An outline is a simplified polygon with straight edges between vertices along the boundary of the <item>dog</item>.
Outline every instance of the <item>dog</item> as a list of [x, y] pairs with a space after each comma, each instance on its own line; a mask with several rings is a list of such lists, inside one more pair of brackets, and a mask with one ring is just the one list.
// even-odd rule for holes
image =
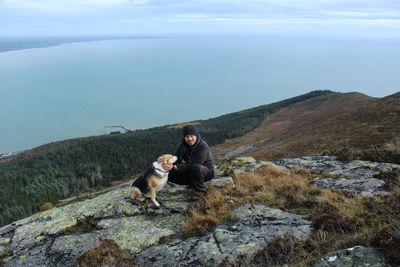
[[152, 167], [147, 170], [135, 180], [133, 181], [131, 189], [131, 199], [136, 200], [143, 201], [146, 197], [151, 198], [152, 202], [158, 207], [160, 206], [156, 199], [157, 192], [161, 190], [166, 184], [168, 180], [168, 172], [162, 168], [162, 164], [172, 164], [176, 162], [178, 158], [170, 154], [162, 154], [163, 163], [153, 162]]

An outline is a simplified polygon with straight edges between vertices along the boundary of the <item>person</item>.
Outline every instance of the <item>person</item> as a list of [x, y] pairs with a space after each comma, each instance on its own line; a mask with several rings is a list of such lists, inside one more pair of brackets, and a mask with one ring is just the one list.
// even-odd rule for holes
[[[183, 138], [178, 145], [174, 154], [178, 159], [173, 166], [163, 166], [164, 170], [169, 171], [169, 180], [170, 182], [182, 185], [187, 185], [195, 190], [195, 192], [202, 193], [206, 192], [204, 182], [211, 180], [214, 176], [214, 160], [208, 145], [201, 137], [197, 129], [194, 125], [185, 125], [182, 130], [183, 134]], [[160, 161], [161, 156], [157, 161]]]

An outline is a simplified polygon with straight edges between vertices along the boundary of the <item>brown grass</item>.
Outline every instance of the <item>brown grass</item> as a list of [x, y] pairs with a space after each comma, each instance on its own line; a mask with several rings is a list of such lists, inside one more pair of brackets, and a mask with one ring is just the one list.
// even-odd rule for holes
[[390, 171], [386, 171], [382, 172], [375, 176], [375, 177], [384, 181], [385, 183], [383, 189], [388, 191], [392, 191], [400, 187], [400, 169], [394, 169]]
[[54, 206], [51, 202], [47, 202], [45, 203], [41, 206], [39, 208], [40, 211], [44, 211], [52, 209]]
[[215, 146], [211, 149], [217, 157], [222, 157], [228, 153], [244, 145], [252, 144], [254, 148], [241, 154], [265, 160], [312, 155], [337, 155], [344, 159], [361, 159], [382, 162], [400, 163], [400, 107], [398, 103], [399, 93], [380, 99], [375, 99], [354, 93], [347, 94], [329, 94], [325, 96], [313, 98], [282, 109], [266, 118], [261, 126], [243, 136], [226, 141], [220, 145]]
[[303, 260], [302, 259], [306, 257], [306, 251], [304, 250], [305, 242], [287, 234], [282, 237], [277, 238], [268, 243], [266, 247], [260, 250], [252, 257], [243, 254], [238, 256], [232, 261], [225, 261], [218, 266], [221, 267], [253, 267], [276, 266], [287, 266], [287, 264], [293, 264]]
[[169, 126], [168, 128], [179, 129], [177, 128], [182, 128], [187, 125], [198, 125], [202, 123], [198, 122], [185, 122], [187, 123], [183, 123]]
[[78, 262], [76, 263], [75, 267], [89, 267], [93, 266], [100, 267], [109, 267], [113, 266], [124, 267], [137, 267], [137, 265], [134, 265], [130, 256], [124, 254], [116, 242], [110, 239], [100, 239], [96, 247], [87, 251], [82, 255], [78, 258]]
[[236, 219], [234, 215], [231, 212], [234, 206], [232, 202], [229, 201], [229, 198], [225, 197], [223, 190], [214, 187], [208, 186], [208, 192], [203, 198], [189, 206], [186, 212], [185, 223], [183, 230], [184, 234], [201, 234], [205, 233], [209, 230], [214, 226], [223, 222], [232, 220]]
[[[394, 188], [391, 195], [383, 197], [378, 196], [371, 198], [358, 196], [353, 197], [327, 189], [319, 188], [311, 184], [311, 180], [316, 174], [297, 168], [290, 170], [270, 165], [260, 168], [256, 173], [245, 173], [234, 176], [235, 186], [221, 189], [209, 186], [209, 193], [189, 208], [185, 228], [185, 233], [204, 233], [216, 225], [234, 219], [231, 211], [235, 207], [244, 203], [260, 203], [298, 213], [307, 214], [313, 226], [313, 233], [306, 241], [298, 241], [293, 237], [287, 236], [279, 238], [259, 252], [255, 258], [240, 255], [232, 262], [225, 262], [220, 266], [281, 266], [287, 264], [291, 266], [308, 266], [313, 261], [330, 252], [358, 245], [370, 246], [372, 245], [383, 250], [388, 260], [395, 262], [399, 260], [397, 253], [400, 243], [400, 188]], [[290, 246], [296, 243], [296, 248]]]
[[377, 162], [386, 162], [398, 164], [400, 163], [400, 139], [396, 138], [381, 145], [375, 145], [368, 147], [364, 149], [359, 149], [349, 146], [338, 149], [331, 154], [335, 154], [338, 158], [338, 159], [342, 161], [347, 162], [354, 160], [367, 160]]
[[[282, 109], [266, 118], [261, 126], [241, 137], [227, 140], [222, 144], [213, 147], [212, 150], [217, 157], [222, 157], [227, 153], [236, 149], [244, 145], [253, 144], [255, 148], [245, 154], [254, 156], [260, 159], [275, 159], [279, 157], [302, 156], [315, 151], [322, 153], [327, 147], [323, 144], [332, 144], [335, 149], [334, 142], [336, 138], [330, 138], [338, 133], [334, 131], [328, 131], [321, 133], [317, 129], [328, 125], [336, 117], [352, 110], [375, 99], [356, 93], [341, 94], [335, 93], [326, 95], [309, 99]], [[320, 143], [317, 139], [322, 139]]]
[[235, 186], [224, 188], [218, 188], [208, 185], [208, 193], [199, 201], [193, 204], [188, 209], [184, 229], [184, 233], [201, 233], [209, 229], [217, 224], [236, 219], [232, 212], [233, 208], [243, 203], [254, 202], [262, 203], [284, 209], [310, 207], [314, 205], [316, 195], [320, 194], [319, 189], [309, 184], [308, 173], [306, 177], [294, 173], [286, 169], [271, 165], [260, 168], [258, 172], [254, 173], [247, 173], [239, 174], [234, 177], [235, 182]]
[[372, 244], [377, 247], [384, 251], [385, 255], [389, 259], [390, 263], [397, 264], [400, 262], [400, 220], [396, 218], [391, 224], [383, 226], [378, 233], [377, 232], [372, 241]]

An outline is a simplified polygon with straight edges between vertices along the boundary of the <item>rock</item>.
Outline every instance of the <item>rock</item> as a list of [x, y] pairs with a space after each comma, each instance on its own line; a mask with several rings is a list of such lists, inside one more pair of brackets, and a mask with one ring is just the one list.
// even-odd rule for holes
[[373, 178], [369, 179], [355, 179], [333, 178], [314, 178], [313, 181], [314, 183], [323, 187], [331, 189], [344, 191], [354, 196], [357, 195], [367, 196], [371, 196], [379, 194], [383, 195], [388, 193], [378, 191], [377, 189], [385, 184], [384, 181], [377, 179]]
[[120, 188], [91, 199], [42, 212], [4, 227], [0, 228], [2, 234], [0, 246], [2, 251], [12, 251], [12, 256], [5, 259], [7, 266], [72, 266], [78, 257], [88, 249], [94, 247], [99, 238], [107, 238], [115, 240], [121, 248], [134, 254], [157, 243], [162, 239], [180, 232], [184, 222], [184, 213], [188, 204], [192, 201], [188, 190], [181, 186], [176, 185], [171, 192], [159, 192], [157, 199], [163, 207], [157, 208], [149, 201], [139, 205], [133, 205], [129, 197], [130, 187]]
[[141, 266], [216, 266], [226, 259], [231, 260], [239, 254], [244, 253], [252, 255], [265, 245], [270, 241], [287, 233], [289, 233], [298, 238], [305, 239], [310, 235], [311, 230], [309, 221], [305, 220], [303, 216], [289, 213], [278, 209], [271, 208], [261, 205], [254, 205], [246, 204], [235, 209], [234, 214], [238, 217], [239, 221], [231, 225], [220, 225], [212, 232], [200, 238], [196, 237], [185, 239], [175, 239], [165, 244], [153, 246], [136, 255], [135, 262]]
[[287, 168], [280, 166], [268, 161], [256, 161], [254, 158], [250, 157], [241, 157], [243, 158], [238, 158], [231, 161], [218, 166], [216, 166], [216, 172], [215, 176], [218, 177], [218, 176], [231, 175], [232, 173], [235, 175], [250, 172], [255, 172], [259, 168], [266, 165], [273, 166], [277, 168]]
[[217, 187], [225, 187], [229, 185], [233, 185], [234, 183], [233, 178], [229, 176], [227, 177], [225, 177], [215, 178], [210, 181], [210, 183]]
[[224, 168], [219, 166], [215, 166], [214, 171], [214, 176], [216, 177], [220, 177], [226, 175], [226, 168]]
[[241, 157], [234, 159], [232, 162], [232, 164], [239, 163], [249, 164], [256, 163], [256, 160], [252, 157]]
[[346, 267], [359, 266], [380, 267], [391, 266], [386, 264], [382, 253], [376, 249], [367, 247], [360, 246], [356, 246], [351, 248], [340, 250], [336, 252], [328, 254], [316, 262], [311, 266], [316, 267]]
[[312, 170], [313, 172], [328, 173], [341, 178], [316, 178], [314, 182], [324, 187], [332, 189], [345, 191], [353, 195], [363, 195], [367, 196], [380, 195], [385, 195], [389, 193], [378, 189], [384, 185], [384, 181], [375, 178], [374, 176], [383, 171], [388, 171], [394, 169], [400, 168], [400, 165], [387, 163], [378, 163], [374, 162], [357, 160], [346, 163], [341, 162], [332, 156], [312, 156], [306, 157], [273, 161], [275, 164], [290, 168], [296, 166]]

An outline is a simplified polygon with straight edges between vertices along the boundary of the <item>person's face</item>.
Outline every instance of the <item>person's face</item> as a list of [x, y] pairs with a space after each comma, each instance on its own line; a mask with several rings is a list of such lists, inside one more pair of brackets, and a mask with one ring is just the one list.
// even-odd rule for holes
[[186, 143], [190, 146], [191, 146], [195, 144], [197, 140], [197, 136], [193, 135], [186, 135], [184, 138]]

